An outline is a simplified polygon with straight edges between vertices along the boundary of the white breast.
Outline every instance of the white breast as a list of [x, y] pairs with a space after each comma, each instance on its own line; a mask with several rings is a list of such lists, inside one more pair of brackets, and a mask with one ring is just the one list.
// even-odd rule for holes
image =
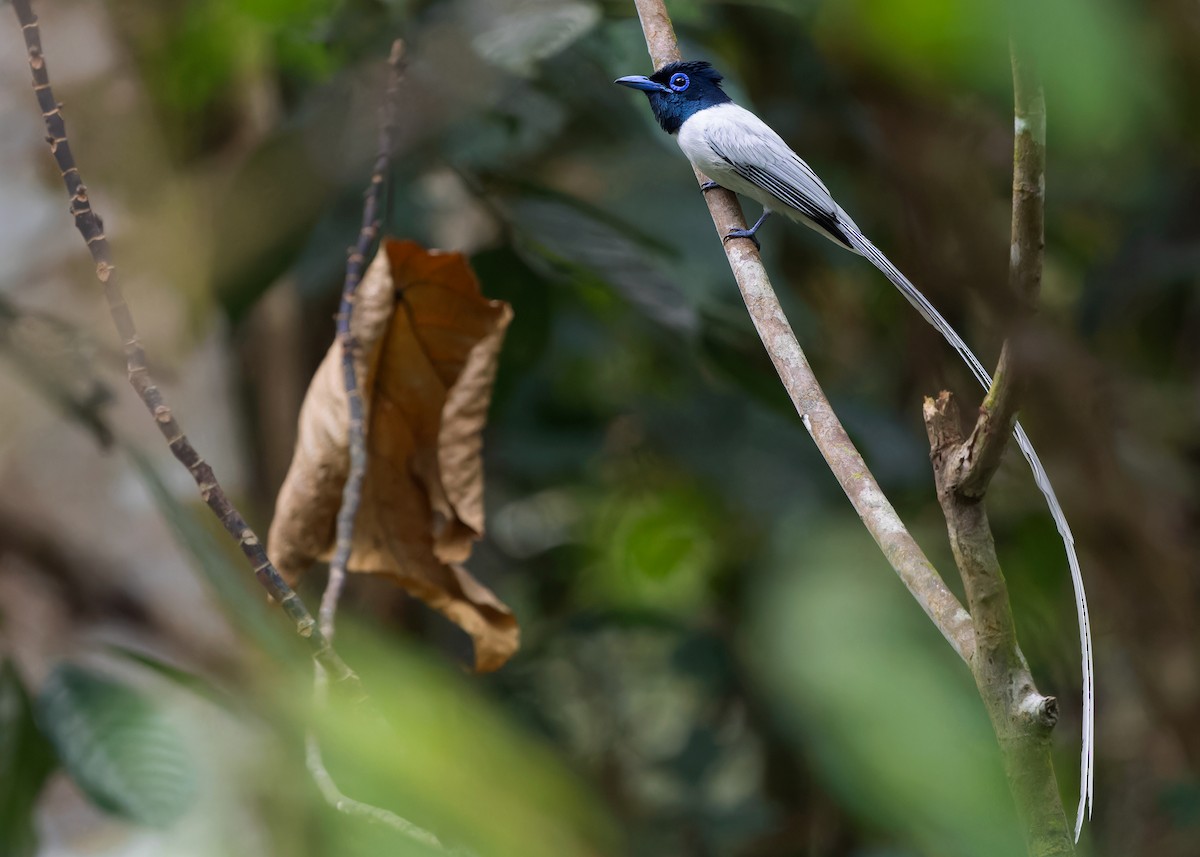
[[680, 148], [691, 163], [704, 174], [720, 185], [734, 192], [751, 198], [763, 205], [774, 210], [781, 210], [779, 201], [761, 189], [737, 175], [727, 161], [717, 155], [708, 140], [720, 140], [733, 134], [742, 133], [749, 128], [758, 131], [760, 127], [773, 134], [761, 120], [749, 111], [732, 103], [725, 103], [701, 110], [685, 120], [676, 136]]

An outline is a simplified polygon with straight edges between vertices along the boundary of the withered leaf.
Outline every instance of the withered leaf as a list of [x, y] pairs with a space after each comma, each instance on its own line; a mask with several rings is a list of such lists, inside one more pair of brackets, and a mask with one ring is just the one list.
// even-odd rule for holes
[[[487, 672], [503, 665], [518, 647], [519, 628], [507, 606], [462, 567], [484, 528], [481, 440], [501, 345], [513, 312], [506, 302], [486, 300], [464, 256], [427, 250], [412, 241], [385, 240], [358, 289], [351, 328], [361, 345], [360, 377], [367, 411], [367, 467], [348, 570], [386, 574], [464, 629], [474, 640], [476, 669]], [[313, 378], [302, 408], [295, 455], [278, 497], [269, 539], [270, 556], [285, 579], [293, 581], [317, 559], [329, 559], [334, 543], [335, 521], [348, 468], [348, 409], [341, 369], [341, 347], [335, 342]]]

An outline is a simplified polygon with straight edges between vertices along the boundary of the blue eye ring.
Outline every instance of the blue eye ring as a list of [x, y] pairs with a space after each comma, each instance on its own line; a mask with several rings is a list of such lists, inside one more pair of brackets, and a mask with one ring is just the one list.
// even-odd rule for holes
[[677, 73], [671, 77], [669, 84], [670, 88], [677, 92], [682, 92], [686, 90], [691, 83], [687, 75], [682, 73]]

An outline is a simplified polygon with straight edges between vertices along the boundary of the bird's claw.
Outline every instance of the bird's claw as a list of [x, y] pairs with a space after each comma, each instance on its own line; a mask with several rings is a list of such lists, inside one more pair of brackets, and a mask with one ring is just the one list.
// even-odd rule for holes
[[716, 181], [708, 180], [701, 184], [700, 187], [701, 191], [706, 193], [711, 190], [718, 189], [721, 187]]
[[755, 230], [747, 229], [733, 229], [724, 236], [723, 243], [732, 239], [743, 238], [749, 239], [753, 243], [757, 250], [761, 251], [761, 244], [755, 233]]

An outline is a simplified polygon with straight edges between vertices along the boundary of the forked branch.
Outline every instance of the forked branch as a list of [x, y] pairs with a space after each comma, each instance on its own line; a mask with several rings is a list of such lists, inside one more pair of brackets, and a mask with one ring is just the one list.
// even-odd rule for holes
[[924, 411], [938, 496], [946, 519], [951, 547], [962, 578], [975, 631], [976, 649], [968, 662], [1000, 745], [1008, 781], [1022, 822], [1030, 857], [1074, 854], [1051, 757], [1050, 735], [1059, 715], [1056, 699], [1040, 695], [1018, 644], [1010, 600], [982, 499], [966, 497], [959, 489], [971, 440], [962, 436], [960, 412], [951, 394], [943, 392], [937, 400], [925, 399]]
[[[963, 437], [958, 407], [949, 392], [925, 401], [924, 411], [938, 496], [946, 519], [951, 546], [964, 586], [976, 634], [976, 652], [969, 664], [999, 741], [1010, 788], [1023, 823], [1029, 855], [1071, 855], [1074, 851], [1051, 758], [1051, 732], [1059, 717], [1056, 699], [1039, 694], [1019, 645], [1007, 585], [997, 557], [983, 499], [1014, 427], [1022, 383], [1012, 338], [1004, 342], [997, 370], [969, 437]], [[1010, 283], [1028, 314], [1035, 306], [1040, 288], [1044, 242], [1045, 104], [1037, 76], [1028, 59], [1019, 55], [1015, 42], [1012, 48], [1016, 126], [1014, 164]]]

